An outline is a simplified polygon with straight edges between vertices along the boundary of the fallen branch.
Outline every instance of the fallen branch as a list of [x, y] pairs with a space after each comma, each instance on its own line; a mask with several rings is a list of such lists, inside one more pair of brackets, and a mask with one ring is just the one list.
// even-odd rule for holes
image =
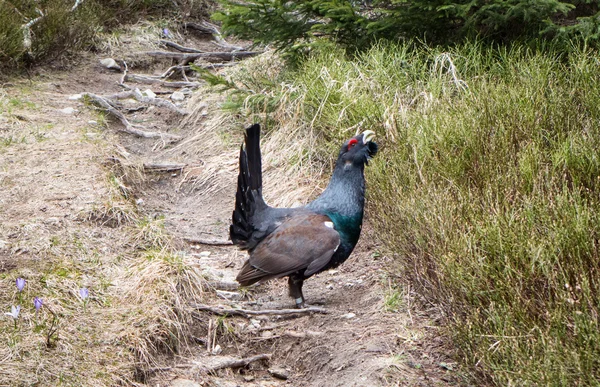
[[242, 59], [263, 53], [259, 51], [248, 51], [226, 52], [217, 52], [195, 53], [180, 53], [161, 51], [149, 51], [142, 53], [153, 57], [169, 58], [179, 60], [181, 65], [185, 65], [198, 59], [203, 58], [213, 58], [225, 61], [233, 60], [237, 58]]
[[169, 47], [184, 53], [202, 53], [205, 52], [197, 49], [182, 46], [176, 43], [169, 41], [165, 40], [161, 40], [160, 43], [166, 47]]
[[193, 29], [199, 31], [204, 34], [209, 34], [213, 36], [214, 42], [217, 46], [229, 49], [235, 51], [242, 51], [245, 49], [243, 47], [230, 44], [222, 37], [222, 35], [216, 26], [210, 23], [204, 21], [200, 24], [191, 22], [184, 23], [184, 28]]
[[187, 242], [193, 244], [211, 245], [216, 246], [222, 246], [233, 245], [233, 244], [230, 240], [204, 239], [194, 238], [184, 237], [183, 239]]
[[185, 168], [188, 164], [172, 163], [144, 163], [143, 165], [144, 169], [148, 171], [163, 172], [167, 172], [180, 171]]
[[258, 315], [303, 315], [315, 313], [327, 314], [330, 312], [326, 309], [315, 307], [311, 307], [303, 309], [287, 309], [271, 310], [267, 309], [263, 310], [256, 310], [234, 309], [219, 307], [213, 307], [201, 304], [193, 304], [192, 307], [201, 311], [206, 311], [214, 314], [221, 315], [239, 316], [246, 317]]
[[202, 85], [198, 82], [185, 82], [181, 81], [173, 82], [165, 81], [158, 77], [143, 76], [134, 74], [128, 74], [125, 78], [126, 81], [130, 81], [138, 83], [147, 84], [154, 84], [165, 87], [174, 88], [181, 88], [185, 87], [192, 88], [197, 88]]
[[168, 138], [174, 140], [178, 140], [180, 136], [173, 135], [168, 133], [154, 132], [148, 132], [136, 128], [126, 119], [124, 115], [115, 108], [107, 99], [92, 93], [84, 93], [83, 95], [102, 108], [108, 113], [112, 115], [122, 123], [124, 127], [121, 131], [143, 138], [162, 138], [160, 139]]

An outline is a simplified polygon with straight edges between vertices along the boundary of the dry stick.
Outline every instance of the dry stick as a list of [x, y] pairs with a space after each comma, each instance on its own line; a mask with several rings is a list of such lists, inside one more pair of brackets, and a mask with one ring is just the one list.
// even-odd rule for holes
[[151, 51], [142, 53], [154, 57], [172, 58], [173, 59], [179, 60], [181, 65], [187, 64], [201, 58], [215, 58], [220, 60], [227, 61], [237, 58], [241, 59], [257, 55], [263, 53], [258, 51], [250, 51], [228, 52], [191, 53], [179, 53], [160, 51]]
[[311, 307], [303, 309], [290, 309], [268, 310], [270, 309], [262, 310], [256, 310], [234, 309], [219, 307], [212, 307], [208, 305], [198, 304], [192, 304], [191, 306], [197, 310], [204, 311], [219, 315], [223, 315], [240, 316], [248, 318], [249, 316], [260, 315], [302, 315], [316, 313], [328, 314], [330, 312], [326, 309], [315, 307]]
[[202, 53], [205, 52], [194, 48], [185, 47], [173, 42], [165, 40], [160, 40], [160, 43], [165, 46], [168, 47], [175, 49], [181, 52], [190, 53]]
[[130, 74], [125, 77], [125, 81], [132, 81], [137, 83], [148, 84], [156, 84], [164, 87], [175, 88], [189, 87], [190, 88], [196, 88], [202, 85], [198, 82], [169, 82], [156, 77], [143, 76], [134, 74]]
[[179, 141], [180, 137], [168, 133], [154, 132], [149, 132], [141, 130], [136, 128], [126, 119], [124, 115], [120, 112], [113, 106], [104, 98], [99, 96], [92, 93], [84, 93], [83, 95], [89, 98], [98, 105], [105, 110], [110, 114], [117, 118], [123, 125], [125, 128], [121, 131], [131, 134], [144, 138], [162, 138], [160, 139], [168, 138]]
[[209, 319], [207, 331], [206, 346], [207, 351], [211, 352], [211, 341], [212, 337], [213, 321], [212, 319]]
[[216, 246], [222, 246], [233, 245], [232, 241], [227, 240], [207, 239], [194, 238], [184, 237], [183, 239], [187, 242], [193, 244], [211, 245]]
[[172, 163], [162, 162], [164, 163], [144, 163], [143, 165], [144, 169], [148, 171], [165, 172], [182, 171], [188, 164]]

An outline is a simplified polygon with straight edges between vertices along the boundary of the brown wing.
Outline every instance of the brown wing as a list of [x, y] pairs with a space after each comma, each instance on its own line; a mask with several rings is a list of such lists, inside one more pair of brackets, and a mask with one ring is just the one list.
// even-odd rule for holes
[[338, 232], [333, 229], [333, 224], [330, 218], [324, 215], [309, 213], [295, 215], [285, 221], [268, 236], [251, 252], [250, 257], [236, 278], [241, 285], [248, 285], [263, 279], [267, 279], [285, 276], [302, 269], [306, 269], [305, 275], [309, 276], [317, 272], [327, 264], [339, 245], [340, 239]]

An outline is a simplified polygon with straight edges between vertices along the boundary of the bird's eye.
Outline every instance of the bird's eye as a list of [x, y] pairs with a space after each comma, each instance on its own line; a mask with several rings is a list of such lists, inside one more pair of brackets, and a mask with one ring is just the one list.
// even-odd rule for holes
[[358, 140], [354, 138], [350, 140], [348, 144], [348, 150], [349, 150], [353, 147], [358, 143]]

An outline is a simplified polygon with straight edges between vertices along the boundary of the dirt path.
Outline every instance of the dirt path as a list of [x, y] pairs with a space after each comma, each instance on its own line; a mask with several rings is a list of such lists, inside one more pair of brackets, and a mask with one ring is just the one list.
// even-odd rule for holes
[[[119, 125], [112, 122], [107, 130], [97, 123], [101, 118], [80, 102], [68, 98], [77, 93], [111, 94], [121, 91], [117, 83], [121, 75], [99, 68], [96, 57], [90, 57], [70, 71], [49, 71], [36, 77], [30, 88], [23, 79], [4, 89], [4, 106], [13, 110], [1, 120], [4, 143], [0, 163], [2, 225], [0, 229], [0, 274], [40, 263], [45, 258], [69, 251], [69, 265], [79, 256], [72, 236], [83, 234], [85, 250], [94, 251], [105, 260], [114, 259], [130, 249], [122, 236], [126, 226], [80, 223], [81, 214], [89, 214], [110, 199], [111, 191], [106, 184], [106, 155], [117, 154], [138, 165], [146, 161], [176, 162], [188, 165], [183, 171], [148, 173], [131, 185], [141, 212], [153, 218], [164, 219], [165, 229], [179, 253], [188, 256], [210, 282], [232, 283], [246, 256], [231, 246], [210, 246], [188, 242], [191, 238], [226, 240], [229, 220], [233, 206], [239, 138], [229, 139], [210, 118], [218, 109], [215, 101], [206, 97], [206, 119], [176, 131], [184, 138], [179, 144], [166, 146], [155, 140], [141, 139], [115, 132]], [[318, 275], [305, 282], [305, 294], [309, 303], [325, 307], [329, 313], [298, 316], [221, 317], [207, 312], [197, 312], [194, 324], [194, 337], [177, 356], [160, 359], [154, 369], [146, 370], [138, 380], [149, 385], [198, 386], [413, 386], [457, 385], [452, 363], [443, 353], [442, 342], [435, 339], [436, 326], [410, 305], [412, 296], [408, 290], [393, 286], [384, 267], [391, 262], [380, 253], [368, 232], [368, 219], [366, 230], [352, 258], [339, 268]], [[294, 302], [287, 296], [287, 281], [279, 280], [242, 290], [209, 288], [198, 302], [209, 305], [257, 310], [291, 308]], [[130, 119], [152, 130], [168, 132], [177, 127], [182, 117], [154, 108], [128, 114]], [[203, 367], [233, 358], [247, 358], [258, 354], [268, 354], [270, 359], [253, 362], [245, 367], [227, 368], [207, 374]], [[3, 350], [4, 359], [2, 364], [17, 367], [19, 360], [8, 350]], [[58, 252], [51, 242], [54, 235], [64, 235], [64, 247]], [[73, 291], [86, 284], [85, 273], [70, 285]], [[276, 183], [266, 178], [265, 191], [273, 190]], [[299, 192], [295, 200], [305, 201]]]

